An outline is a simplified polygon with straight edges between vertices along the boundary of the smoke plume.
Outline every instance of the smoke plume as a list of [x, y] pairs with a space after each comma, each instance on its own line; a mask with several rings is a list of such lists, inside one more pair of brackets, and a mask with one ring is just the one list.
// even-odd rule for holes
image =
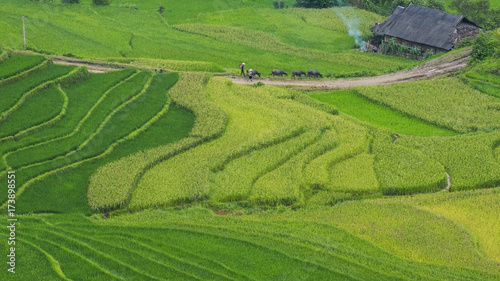
[[360, 21], [353, 15], [349, 16], [349, 17], [345, 14], [343, 9], [341, 8], [334, 8], [334, 12], [341, 18], [348, 31], [349, 36], [353, 37], [355, 40], [356, 45], [360, 48], [361, 51], [366, 51], [366, 43], [362, 38], [362, 33], [359, 29]]

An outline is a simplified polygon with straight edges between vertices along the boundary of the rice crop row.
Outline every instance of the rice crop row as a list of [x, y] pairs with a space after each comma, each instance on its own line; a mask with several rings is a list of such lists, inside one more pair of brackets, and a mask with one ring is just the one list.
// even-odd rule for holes
[[[386, 251], [398, 258], [417, 261], [421, 264], [433, 264], [439, 266], [449, 266], [457, 271], [448, 271], [449, 276], [440, 278], [460, 279], [467, 275], [474, 279], [489, 279], [498, 274], [498, 268], [494, 261], [488, 259], [478, 252], [469, 230], [465, 230], [461, 225], [438, 214], [424, 210], [417, 204], [406, 204], [398, 202], [402, 197], [394, 197], [394, 199], [351, 201], [318, 211], [306, 212], [309, 214], [284, 214], [278, 218], [295, 222], [314, 222], [318, 224], [334, 225], [365, 240], [369, 243]], [[408, 278], [417, 278], [414, 274], [418, 275], [423, 274], [422, 279], [431, 280], [437, 276], [428, 269], [420, 268], [419, 270], [408, 273]], [[373, 257], [386, 258], [374, 253]], [[476, 268], [475, 274], [468, 270]], [[412, 201], [411, 197], [407, 197], [408, 201]], [[383, 273], [389, 273], [385, 269]]]
[[32, 68], [29, 69], [15, 75], [9, 77], [0, 81], [0, 86], [4, 86], [8, 85], [25, 78], [33, 74], [34, 73], [41, 71], [45, 69], [50, 65], [52, 64], [52, 60], [46, 60]]
[[53, 80], [46, 82], [43, 84], [26, 93], [18, 100], [16, 104], [9, 109], [5, 111], [1, 114], [0, 124], [4, 122], [12, 113], [18, 110], [22, 107], [27, 100], [43, 91], [44, 90], [53, 86], [59, 84], [63, 86], [67, 86], [71, 84], [86, 78], [88, 76], [87, 67], [78, 67], [71, 71], [67, 74]]
[[500, 262], [500, 245], [496, 242], [500, 238], [498, 213], [500, 192], [499, 188], [479, 190], [426, 195], [410, 198], [394, 198], [393, 201], [397, 201], [412, 205], [431, 212], [435, 214], [456, 222], [465, 228], [470, 232], [477, 246], [477, 250], [485, 256], [495, 262]]
[[413, 116], [439, 126], [449, 128], [455, 131], [462, 132], [468, 132], [480, 130], [487, 130], [499, 128], [500, 111], [494, 109], [500, 107], [500, 101], [496, 98], [485, 95], [469, 87], [457, 78], [445, 78], [441, 79], [426, 80], [370, 87], [355, 88], [359, 93], [368, 98], [375, 101], [386, 105], [405, 114]]
[[500, 136], [497, 130], [491, 133], [480, 133], [472, 135], [455, 136], [446, 139], [432, 138], [419, 138], [401, 137], [398, 141], [399, 145], [419, 150], [424, 154], [442, 164], [450, 175], [451, 181], [451, 190], [462, 190], [497, 186], [500, 182], [500, 162], [495, 158], [494, 151], [498, 144]]
[[224, 69], [220, 66], [216, 64], [211, 62], [197, 61], [180, 61], [176, 60], [154, 59], [140, 58], [138, 59], [131, 59], [129, 63], [133, 65], [146, 66], [158, 69], [164, 69], [179, 71], [191, 71], [214, 72], [224, 72]]
[[[283, 114], [283, 110], [293, 112], [304, 110], [306, 106], [294, 106], [291, 100], [278, 99], [273, 95], [281, 95], [287, 91], [275, 89], [261, 88], [252, 89], [249, 93], [247, 88], [233, 84], [223, 79], [214, 78], [208, 83], [206, 91], [210, 94], [211, 99], [219, 105], [228, 115], [228, 122], [224, 134], [216, 140], [190, 150], [157, 165], [144, 175], [132, 197], [131, 204], [134, 208], [159, 205], [174, 204], [178, 202], [208, 199], [211, 188], [211, 173], [230, 159], [234, 159], [234, 155], [243, 155], [258, 148], [265, 147], [275, 139], [281, 139], [303, 125], [307, 123], [312, 127], [325, 125], [320, 121], [324, 118], [312, 116], [302, 121], [290, 113], [290, 119], [277, 117]], [[168, 186], [162, 183], [168, 178]]]
[[[114, 143], [113, 138], [121, 138], [127, 135], [130, 138], [134, 138], [144, 130], [137, 130], [140, 128], [148, 128], [164, 114], [168, 111], [168, 107], [169, 101], [167, 97], [167, 92], [178, 80], [178, 73], [169, 73], [154, 76], [151, 81], [147, 81], [142, 92], [117, 108], [100, 124], [99, 128], [82, 143], [77, 147], [77, 152], [83, 155], [78, 157], [87, 157], [96, 152], [96, 147], [106, 147]], [[132, 130], [135, 135], [128, 135]], [[122, 124], [120, 127], [115, 124]]]
[[436, 191], [442, 189], [446, 186], [446, 176], [444, 167], [438, 162], [433, 160], [428, 156], [420, 152], [402, 147], [396, 146], [392, 147], [388, 147], [378, 153], [375, 159], [376, 163], [375, 168], [382, 192], [387, 195], [398, 195], [415, 193]]
[[2, 99], [3, 101], [0, 105], [0, 111], [3, 112], [7, 110], [13, 106], [21, 99], [23, 95], [32, 90], [44, 84], [48, 81], [51, 81], [57, 78], [67, 74], [76, 67], [70, 66], [65, 66], [50, 64], [43, 70], [39, 72], [27, 75], [14, 83], [0, 86], [2, 93]]
[[7, 136], [19, 135], [18, 132], [22, 131], [49, 121], [57, 116], [67, 104], [67, 97], [56, 87], [52, 87], [41, 92], [30, 99], [18, 110], [16, 111], [5, 121], [1, 124], [2, 131], [0, 134], [0, 139]]
[[337, 138], [335, 130], [327, 130], [323, 132], [311, 132], [314, 139], [312, 139], [302, 147], [299, 147], [299, 151], [286, 162], [274, 169], [270, 169], [266, 174], [256, 179], [251, 190], [249, 201], [258, 203], [274, 205], [275, 204], [283, 204], [287, 205], [298, 204], [303, 204], [305, 200], [303, 193], [305, 189], [309, 184], [305, 181], [303, 173], [304, 168], [311, 160], [333, 148], [337, 145], [336, 140]]
[[[264, 212], [259, 214], [243, 216], [216, 216], [210, 210], [199, 208], [177, 211], [152, 210], [116, 216], [105, 220], [95, 216], [90, 220], [78, 215], [34, 215], [22, 217], [26, 234], [24, 238], [44, 249], [59, 262], [63, 272], [69, 278], [82, 273], [71, 264], [76, 263], [97, 280], [131, 276], [146, 278], [143, 274], [149, 274], [158, 278], [177, 277], [185, 271], [201, 279], [213, 277], [218, 279], [273, 280], [292, 270], [295, 277], [303, 271], [314, 272], [301, 275], [306, 280], [331, 280], [333, 276], [341, 279], [422, 280], [470, 279], [475, 280], [496, 280], [500, 273], [494, 263], [477, 251], [469, 232], [475, 233], [489, 221], [493, 223], [495, 216], [485, 216], [481, 223], [472, 224], [470, 219], [482, 209], [492, 215], [496, 209], [495, 199], [472, 201], [473, 194], [441, 193], [423, 197], [418, 195], [412, 197], [348, 202], [324, 209], [280, 213]], [[155, 265], [148, 270], [142, 270], [145, 264], [137, 261], [137, 257]], [[270, 268], [263, 272], [270, 260], [281, 265], [278, 269]], [[463, 212], [467, 202], [480, 203], [465, 209], [472, 212]], [[296, 268], [295, 261], [302, 264], [299, 268], [287, 269], [289, 265]], [[450, 221], [453, 210], [461, 210]], [[192, 269], [193, 263], [201, 267], [196, 270]], [[456, 224], [455, 218], [460, 219], [460, 225]], [[258, 263], [254, 268], [247, 265]], [[467, 231], [462, 227], [467, 222]], [[491, 195], [492, 190], [484, 190]], [[269, 272], [277, 272], [270, 277]], [[241, 258], [234, 259], [235, 254]], [[200, 249], [201, 240], [204, 246]]]
[[203, 89], [208, 77], [204, 74], [186, 73], [178, 83], [173, 88], [169, 93], [172, 100], [181, 106], [190, 111], [197, 117], [193, 128], [190, 134], [192, 136], [177, 143], [140, 152], [111, 163], [98, 169], [92, 176], [90, 180], [88, 197], [91, 208], [95, 210], [106, 210], [125, 206], [128, 202], [140, 177], [149, 169], [161, 161], [169, 158], [200, 143], [204, 139], [208, 140], [222, 133], [225, 127], [225, 114], [209, 100]]
[[[227, 114], [228, 122], [223, 135], [219, 138], [191, 149], [154, 166], [141, 177], [130, 201], [131, 208], [138, 209], [150, 206], [161, 206], [212, 198], [223, 201], [242, 200], [250, 200], [254, 202], [274, 204], [279, 203], [289, 204], [302, 202], [302, 193], [309, 184], [301, 178], [306, 165], [327, 153], [336, 145], [337, 123], [342, 124], [342, 121], [332, 121], [334, 110], [328, 106], [320, 106], [305, 96], [304, 104], [294, 100], [303, 98], [288, 90], [270, 87], [250, 88], [233, 84], [223, 79], [213, 77], [205, 87], [210, 96]], [[359, 142], [349, 139], [352, 134], [352, 125], [345, 125], [349, 140], [359, 146], [362, 152], [366, 146], [366, 137]], [[298, 179], [287, 186], [288, 178]], [[293, 194], [284, 186], [293, 188]], [[315, 109], [324, 107], [325, 111]], [[354, 136], [359, 132], [354, 129]]]
[[280, 142], [265, 148], [259, 149], [231, 160], [225, 166], [215, 173], [214, 182], [213, 199], [220, 201], [234, 201], [247, 199], [256, 180], [271, 170], [280, 166], [301, 150], [317, 138], [318, 133], [308, 132], [309, 133], [302, 132], [298, 135], [294, 131], [289, 137]]
[[333, 126], [337, 133], [337, 147], [320, 155], [316, 158], [310, 161], [306, 166], [304, 170], [305, 181], [310, 189], [314, 190], [319, 189], [327, 189], [331, 182], [330, 178], [333, 165], [365, 151], [370, 141], [369, 135], [367, 130], [361, 126], [357, 125], [342, 118], [332, 118], [330, 122], [332, 122]]
[[470, 71], [465, 74], [465, 76], [468, 78], [482, 81], [487, 82], [494, 84], [500, 85], [500, 76], [498, 75], [493, 74], [489, 73], [483, 73]]
[[65, 154], [76, 149], [89, 135], [93, 133], [114, 108], [120, 104], [127, 101], [131, 97], [139, 93], [149, 75], [145, 71], [127, 79], [120, 83], [108, 89], [97, 101], [81, 120], [70, 134], [43, 142], [30, 146], [26, 146], [16, 151], [6, 154], [4, 157], [12, 167], [20, 167], [46, 160]]
[[342, 112], [361, 120], [377, 126], [381, 126], [403, 134], [425, 136], [430, 136], [435, 135], [440, 136], [455, 135], [456, 133], [447, 129], [436, 126], [423, 121], [387, 107], [381, 104], [376, 103], [362, 96], [355, 91], [351, 90], [340, 90], [327, 93], [314, 93], [309, 96], [314, 99], [336, 107]]
[[[143, 151], [173, 143], [182, 139], [187, 136], [194, 123], [194, 116], [176, 105], [167, 101], [162, 109], [142, 127], [140, 131], [135, 131], [135, 137], [121, 143], [114, 148], [112, 152], [104, 156], [82, 164], [77, 167], [63, 171], [36, 182], [24, 191], [22, 199], [17, 202], [17, 207], [24, 213], [38, 213], [42, 212], [67, 213], [82, 213], [90, 216], [92, 213], [88, 203], [88, 188], [91, 177], [99, 168], [103, 167], [107, 164]], [[130, 120], [134, 118], [134, 115], [129, 115]], [[127, 176], [122, 169], [123, 176]], [[122, 182], [119, 177], [117, 182]]]
[[[67, 113], [57, 122], [49, 127], [45, 127], [44, 130], [38, 131], [26, 138], [22, 138], [16, 141], [8, 141], [3, 143], [0, 147], [0, 152], [2, 155], [2, 160], [0, 164], [3, 170], [7, 168], [6, 159], [10, 154], [17, 150], [21, 151], [32, 146], [41, 145], [46, 142], [69, 134], [77, 128], [80, 128], [81, 119], [90, 114], [92, 106], [102, 97], [104, 92], [110, 87], [131, 75], [134, 70], [128, 70], [118, 71], [100, 74], [93, 74], [84, 81], [72, 85], [64, 90], [68, 97], [68, 102]], [[32, 84], [34, 80], [39, 81], [46, 78], [40, 76], [44, 71], [30, 76], [17, 83], [7, 86], [12, 91], [5, 97], [16, 96], [20, 96], [19, 92]], [[54, 67], [55, 70], [60, 69], [58, 65], [51, 65], [50, 68]]]
[[[38, 144], [42, 144], [46, 141], [54, 138], [75, 126], [82, 117], [89, 112], [88, 110], [102, 94], [99, 89], [102, 88], [102, 91], [111, 86], [120, 80], [116, 81], [112, 78], [117, 78], [122, 79], [131, 74], [131, 71], [120, 71], [118, 72], [112, 72], [108, 74], [95, 74], [91, 76], [86, 81], [76, 84], [66, 89], [69, 99], [67, 110], [68, 113], [58, 122], [55, 123], [52, 127], [48, 127], [43, 130], [36, 133], [28, 138], [23, 138], [15, 142], [14, 141], [3, 143], [1, 147], [2, 151], [2, 164], [4, 172], [0, 173], [0, 177], [5, 175], [5, 169], [8, 167], [6, 159], [9, 155], [17, 149], [21, 149]], [[32, 173], [21, 175], [27, 182], [33, 175]], [[25, 160], [29, 160], [31, 155], [27, 154]], [[7, 197], [2, 196], [2, 202]], [[75, 91], [75, 88], [82, 91]], [[91, 85], [94, 87], [87, 87]], [[94, 90], [89, 92], [90, 89]], [[36, 77], [38, 74], [34, 74]], [[78, 114], [81, 114], [80, 118]]]
[[481, 92], [495, 97], [500, 98], [500, 86], [486, 82], [469, 79], [465, 80], [469, 86]]
[[0, 69], [0, 81], [34, 67], [44, 62], [45, 61], [45, 57], [37, 55], [30, 56], [13, 54], [10, 58], [2, 63], [2, 67]]
[[351, 193], [347, 193], [342, 191], [324, 191], [320, 190], [313, 194], [307, 201], [307, 205], [310, 206], [332, 206], [336, 204], [344, 201], [351, 200], [353, 196], [352, 197]]
[[[131, 132], [124, 136], [118, 135], [111, 144], [103, 144], [104, 147], [92, 146], [88, 154], [78, 152], [68, 154], [67, 157], [59, 157], [45, 162], [27, 166], [18, 169], [23, 183], [17, 191], [16, 196], [20, 196], [27, 188], [38, 182], [56, 174], [59, 174], [78, 167], [87, 163], [91, 163], [110, 155], [117, 146], [134, 138], [140, 133], [148, 129], [151, 124], [159, 118], [159, 116], [151, 118], [147, 117], [148, 121], [135, 128], [131, 128]], [[152, 92], [166, 97], [165, 93], [166, 89], [161, 87], [152, 88]], [[127, 107], [136, 106], [135, 103], [130, 102], [126, 107], [123, 103], [119, 108], [128, 111]], [[164, 82], [171, 83], [170, 78], [177, 75], [173, 74], [167, 76]], [[146, 83], [145, 89], [138, 96], [146, 93], [146, 89], [150, 81]], [[159, 112], [157, 114], [164, 114], [168, 108], [167, 104], [166, 109]], [[153, 102], [154, 106], [158, 106], [158, 102]], [[122, 122], [115, 120], [111, 120], [119, 123], [122, 124]], [[148, 104], [147, 102], [143, 102], [143, 106]], [[115, 128], [119, 126], [119, 124], [114, 124]], [[121, 111], [116, 111], [111, 114], [118, 113]], [[132, 115], [127, 115], [133, 119], [138, 117], [132, 118]], [[29, 198], [24, 202], [29, 202]], [[161, 107], [165, 104], [159, 104]], [[5, 204], [1, 206], [5, 208]], [[130, 120], [124, 123], [129, 123]]]
[[[26, 161], [26, 159], [20, 158], [12, 158], [18, 161], [16, 162], [7, 161], [16, 168], [21, 166], [25, 169], [49, 164], [53, 167], [58, 166], [54, 163], [61, 163], [65, 164], [80, 161], [86, 158], [90, 158], [95, 153], [100, 154], [99, 150], [108, 148], [115, 140], [124, 136], [120, 134], [114, 135], [106, 141], [100, 139], [102, 134], [107, 133], [114, 128], [123, 128], [130, 129], [126, 125], [116, 126], [121, 123], [114, 120], [116, 115], [125, 111], [128, 115], [128, 111], [131, 104], [135, 105], [136, 100], [140, 97], [145, 94], [154, 76], [146, 74], [143, 78], [147, 78], [147, 82], [139, 80], [135, 81], [137, 87], [125, 87], [124, 101], [120, 104], [115, 106], [111, 112], [99, 123], [94, 123], [97, 127], [88, 135], [83, 135], [81, 139], [76, 142], [70, 138], [61, 139], [63, 143], [58, 143], [55, 147], [60, 147], [64, 149], [60, 155], [61, 150], [46, 149], [42, 146], [38, 146], [30, 153], [34, 156], [27, 163], [19, 164], [19, 161]], [[109, 123], [113, 124], [111, 128], [107, 127]], [[141, 120], [142, 117], [136, 117], [137, 120]], [[96, 138], [99, 138], [96, 144], [95, 142]], [[134, 127], [132, 130], [137, 128], [134, 123]], [[142, 82], [137, 85], [137, 81]], [[159, 103], [160, 107], [163, 104]]]
[[60, 85], [57, 85], [57, 90], [62, 94], [63, 98], [63, 104], [60, 112], [53, 118], [46, 122], [29, 128], [18, 132], [14, 135], [15, 140], [25, 137], [43, 129], [47, 127], [52, 126], [60, 120], [66, 114], [68, 103], [68, 98], [67, 94], [63, 91]]
[[[379, 185], [377, 176], [374, 170], [375, 162], [374, 164], [375, 155], [371, 154], [363, 153], [347, 159], [332, 166], [330, 173], [329, 183], [328, 184], [327, 189], [337, 192], [343, 192], [359, 194], [368, 193], [373, 193], [379, 191]], [[331, 202], [332, 199], [328, 200]]]

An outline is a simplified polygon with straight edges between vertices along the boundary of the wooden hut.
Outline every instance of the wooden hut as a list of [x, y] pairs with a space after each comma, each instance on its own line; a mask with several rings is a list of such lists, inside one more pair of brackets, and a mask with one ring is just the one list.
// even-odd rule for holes
[[452, 49], [463, 39], [467, 37], [476, 37], [481, 27], [462, 16], [413, 4], [411, 4], [407, 7], [397, 7], [393, 14], [384, 22], [376, 25], [370, 29], [375, 34], [383, 36], [383, 41], [388, 43], [391, 38], [395, 38], [397, 44], [404, 44], [410, 47], [418, 46], [423, 54], [429, 49], [435, 53], [447, 51]]

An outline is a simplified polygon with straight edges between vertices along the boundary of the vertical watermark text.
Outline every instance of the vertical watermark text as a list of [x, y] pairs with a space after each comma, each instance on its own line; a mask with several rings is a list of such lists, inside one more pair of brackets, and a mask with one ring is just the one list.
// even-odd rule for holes
[[9, 253], [7, 256], [8, 259], [7, 264], [9, 265], [8, 272], [15, 273], [16, 258], [15, 251], [16, 251], [15, 244], [15, 238], [16, 234], [15, 230], [17, 219], [15, 215], [15, 200], [16, 184], [15, 177], [16, 179], [15, 171], [8, 171], [7, 179], [8, 193], [8, 205], [7, 212], [8, 210], [7, 227], [10, 232], [7, 243], [10, 247], [9, 248]]

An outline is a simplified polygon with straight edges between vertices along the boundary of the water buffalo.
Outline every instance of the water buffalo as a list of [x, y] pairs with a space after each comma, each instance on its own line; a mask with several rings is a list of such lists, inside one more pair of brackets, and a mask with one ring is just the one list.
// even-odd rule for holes
[[322, 74], [315, 70], [310, 70], [308, 71], [308, 75], [309, 77], [313, 76], [318, 77], [318, 76], [322, 78], [323, 78]]
[[276, 76], [277, 75], [282, 77], [284, 75], [288, 76], [288, 75], [285, 71], [277, 69], [274, 69], [270, 75]]
[[297, 77], [295, 76], [301, 77], [302, 75], [306, 75], [306, 73], [302, 71], [298, 70], [294, 70], [292, 76], [293, 77]]
[[252, 76], [259, 75], [257, 76], [261, 77], [261, 72], [260, 74], [257, 70], [253, 69], [248, 69], [247, 72], [247, 76]]

